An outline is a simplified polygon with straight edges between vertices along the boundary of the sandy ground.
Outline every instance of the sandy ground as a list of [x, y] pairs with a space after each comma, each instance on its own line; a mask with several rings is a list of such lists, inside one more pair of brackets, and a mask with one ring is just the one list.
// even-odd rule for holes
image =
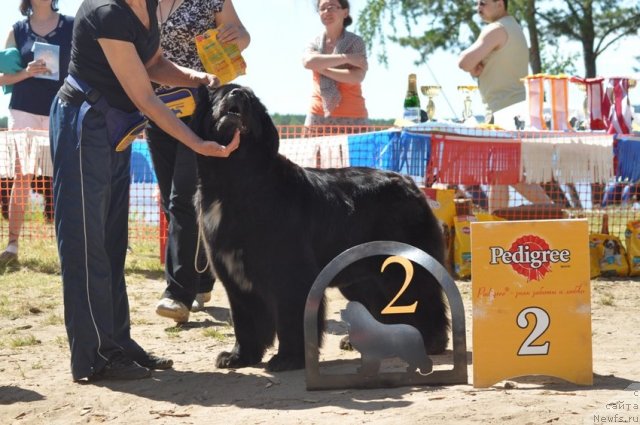
[[[152, 379], [130, 382], [104, 382], [96, 384], [76, 384], [70, 380], [68, 352], [63, 324], [48, 324], [38, 311], [15, 320], [0, 319], [2, 335], [33, 335], [41, 343], [23, 348], [0, 348], [0, 424], [65, 424], [88, 423], [147, 424], [325, 424], [333, 423], [410, 424], [546, 424], [586, 424], [620, 422], [640, 423], [640, 388], [624, 391], [629, 385], [640, 381], [640, 281], [593, 281], [592, 303], [594, 386], [579, 386], [548, 377], [515, 378], [486, 389], [475, 389], [472, 384], [472, 361], [468, 364], [469, 384], [464, 385], [358, 390], [307, 391], [304, 370], [271, 374], [260, 368], [221, 370], [215, 368], [214, 361], [219, 352], [233, 345], [233, 330], [228, 324], [229, 313], [224, 292], [220, 285], [215, 288], [213, 301], [204, 311], [193, 314], [191, 323], [179, 330], [154, 313], [154, 302], [163, 283], [151, 280], [129, 288], [134, 338], [147, 349], [174, 358], [174, 370], [153, 373]], [[341, 351], [336, 347], [345, 327], [340, 323], [339, 310], [345, 303], [338, 293], [330, 293], [329, 332], [320, 361], [354, 358], [355, 354]], [[467, 347], [471, 353], [470, 282], [458, 282], [466, 309]]]

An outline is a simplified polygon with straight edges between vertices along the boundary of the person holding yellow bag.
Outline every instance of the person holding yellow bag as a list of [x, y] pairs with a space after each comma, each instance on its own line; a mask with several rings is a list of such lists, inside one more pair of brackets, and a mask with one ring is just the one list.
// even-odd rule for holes
[[[146, 130], [151, 155], [159, 186], [162, 206], [169, 223], [165, 268], [167, 286], [156, 308], [156, 313], [180, 323], [188, 322], [190, 311], [200, 310], [210, 298], [214, 279], [207, 267], [202, 248], [198, 256], [197, 242], [198, 230], [193, 198], [196, 188], [196, 156], [194, 152], [151, 122]], [[250, 36], [238, 17], [231, 0], [164, 0], [159, 3], [157, 15], [161, 30], [161, 45], [167, 58], [178, 65], [193, 69], [204, 71], [195, 42], [195, 37], [213, 28], [217, 28], [217, 39], [221, 44], [234, 43], [241, 52], [250, 44]], [[176, 88], [162, 86], [157, 88], [156, 93], [162, 93]], [[190, 113], [186, 110], [181, 119], [188, 123]]]

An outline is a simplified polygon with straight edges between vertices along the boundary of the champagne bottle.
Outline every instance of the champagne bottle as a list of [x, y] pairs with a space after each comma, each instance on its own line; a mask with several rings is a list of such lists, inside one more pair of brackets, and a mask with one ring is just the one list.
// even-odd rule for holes
[[609, 233], [609, 227], [608, 214], [606, 213], [604, 213], [602, 217], [602, 223], [601, 234], [605, 234], [608, 235]]
[[411, 73], [413, 74], [409, 74], [408, 81], [408, 87], [404, 102], [404, 108], [403, 119], [417, 123], [421, 122], [420, 121], [420, 102], [418, 94], [417, 87], [416, 74]]

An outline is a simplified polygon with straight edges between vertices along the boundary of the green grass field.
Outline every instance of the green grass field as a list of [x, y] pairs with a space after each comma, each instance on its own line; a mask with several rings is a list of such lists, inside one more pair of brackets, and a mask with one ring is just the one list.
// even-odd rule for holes
[[[19, 262], [0, 267], [0, 318], [12, 320], [31, 315], [37, 315], [42, 324], [62, 324], [61, 310], [62, 298], [62, 287], [57, 249], [53, 240], [27, 240], [21, 241]], [[136, 285], [149, 279], [161, 279], [165, 271], [159, 259], [157, 241], [141, 241], [132, 245], [126, 261], [126, 270], [127, 286]], [[17, 347], [36, 344], [39, 342], [28, 335], [19, 337], [13, 332], [0, 331], [0, 347]]]

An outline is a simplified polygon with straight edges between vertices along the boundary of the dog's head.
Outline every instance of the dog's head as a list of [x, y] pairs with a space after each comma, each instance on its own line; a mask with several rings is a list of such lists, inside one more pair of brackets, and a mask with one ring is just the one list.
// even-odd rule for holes
[[237, 128], [240, 130], [241, 136], [240, 148], [232, 156], [241, 157], [246, 156], [249, 151], [258, 151], [266, 153], [270, 156], [276, 156], [279, 146], [279, 135], [265, 107], [255, 95], [251, 89], [234, 84], [228, 84], [212, 90], [201, 87], [198, 94], [198, 102], [190, 126], [202, 139], [215, 141], [223, 145], [229, 144]]
[[612, 254], [619, 254], [620, 252], [620, 248], [618, 244], [615, 240], [611, 239], [607, 239], [603, 244], [606, 251]]

